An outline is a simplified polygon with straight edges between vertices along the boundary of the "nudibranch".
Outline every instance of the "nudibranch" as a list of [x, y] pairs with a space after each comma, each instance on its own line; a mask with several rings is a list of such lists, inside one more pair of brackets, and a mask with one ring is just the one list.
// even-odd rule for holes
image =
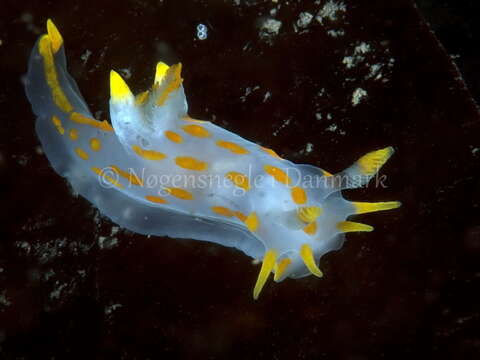
[[252, 295], [256, 300], [271, 272], [276, 283], [288, 278], [299, 278], [312, 274], [322, 278], [319, 262], [323, 254], [341, 247], [347, 232], [368, 232], [374, 230], [371, 226], [348, 220], [351, 215], [393, 209], [401, 206], [398, 201], [372, 203], [347, 201], [341, 196], [342, 189], [364, 187], [376, 174], [393, 153], [393, 147], [388, 147], [368, 153], [345, 170], [335, 175], [314, 166], [295, 164], [279, 156], [274, 151], [251, 142], [208, 121], [196, 120], [188, 116], [181, 74], [181, 64], [169, 66], [162, 62], [157, 63], [153, 87], [135, 96], [117, 71], [110, 71], [110, 122], [96, 120], [92, 115], [75, 82], [67, 70], [62, 36], [52, 21], [47, 20], [47, 33], [41, 36], [32, 51], [25, 84], [27, 96], [37, 117], [36, 130], [44, 151], [55, 171], [68, 179], [74, 190], [87, 199], [116, 224], [140, 234], [186, 238], [208, 241], [239, 249], [262, 264]]

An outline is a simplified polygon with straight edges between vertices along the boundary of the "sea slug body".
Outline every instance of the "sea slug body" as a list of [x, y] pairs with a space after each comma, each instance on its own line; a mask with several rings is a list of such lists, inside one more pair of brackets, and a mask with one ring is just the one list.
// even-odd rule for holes
[[342, 189], [362, 187], [370, 181], [393, 153], [393, 147], [388, 147], [368, 153], [342, 172], [334, 175], [314, 166], [295, 164], [279, 156], [272, 150], [253, 143], [210, 122], [192, 119], [187, 112], [188, 108], [182, 83], [181, 64], [169, 66], [159, 61], [151, 89], [134, 96], [120, 75], [112, 70], [110, 74], [110, 122], [96, 120], [89, 110], [75, 82], [67, 72], [63, 38], [52, 21], [47, 21], [47, 33], [41, 36], [32, 51], [26, 81], [26, 92], [36, 116], [36, 130], [45, 153], [56, 172], [67, 178], [73, 189], [87, 199], [116, 224], [141, 234], [197, 239], [236, 248], [255, 259], [263, 260], [252, 296], [257, 299], [269, 275], [273, 273], [274, 281], [279, 282], [288, 277], [297, 278], [312, 274], [322, 278], [319, 262], [323, 254], [341, 247], [347, 232], [372, 231], [373, 227], [348, 220], [351, 215], [393, 209], [401, 205], [396, 201], [372, 203], [346, 201], [341, 194]]

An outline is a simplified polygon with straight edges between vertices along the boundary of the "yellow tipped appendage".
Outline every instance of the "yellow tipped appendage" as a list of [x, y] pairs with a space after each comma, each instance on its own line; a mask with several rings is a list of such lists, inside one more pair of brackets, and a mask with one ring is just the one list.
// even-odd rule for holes
[[259, 295], [265, 284], [267, 279], [275, 265], [277, 256], [277, 251], [272, 249], [266, 251], [263, 260], [261, 269], [259, 274], [254, 288], [253, 295], [254, 300], [257, 300]]
[[276, 281], [276, 282], [282, 277], [285, 272], [287, 268], [291, 263], [292, 262], [290, 258], [282, 258], [274, 267], [274, 281]]
[[54, 54], [59, 50], [63, 43], [63, 39], [60, 33], [55, 25], [51, 19], [47, 19], [47, 30], [49, 38], [50, 38], [53, 55]]
[[166, 64], [162, 62], [158, 62], [156, 66], [156, 70], [155, 75], [154, 85], [160, 85], [166, 74], [169, 68], [170, 67]]
[[112, 69], [110, 72], [110, 95], [113, 102], [117, 102], [126, 100], [133, 97], [133, 96], [127, 84], [119, 74]]
[[163, 77], [165, 82], [166, 82], [165, 87], [158, 97], [156, 101], [156, 106], [160, 106], [164, 105], [167, 100], [169, 95], [173, 92], [177, 90], [181, 85], [183, 80], [181, 77], [181, 71], [182, 67], [181, 63], [172, 65], [172, 66], [168, 68]]
[[314, 222], [322, 213], [323, 209], [317, 206], [307, 206], [305, 207], [299, 207], [297, 213], [297, 217], [302, 221], [307, 224]]
[[323, 277], [323, 273], [322, 272], [318, 267], [316, 263], [314, 258], [313, 251], [310, 245], [306, 244], [303, 244], [300, 250], [300, 255], [304, 263], [311, 273], [318, 277]]
[[369, 232], [373, 231], [374, 228], [372, 226], [360, 223], [353, 222], [349, 221], [343, 221], [338, 223], [337, 224], [337, 228], [340, 232], [344, 233], [351, 232]]
[[390, 201], [388, 202], [379, 202], [375, 203], [363, 202], [354, 202], [350, 203], [354, 206], [355, 212], [355, 214], [361, 214], [374, 212], [395, 209], [401, 206], [401, 202], [397, 201]]
[[391, 147], [386, 147], [386, 148], [378, 150], [368, 153], [360, 158], [357, 162], [358, 165], [362, 174], [367, 175], [374, 175], [386, 162], [394, 152], [394, 149]]

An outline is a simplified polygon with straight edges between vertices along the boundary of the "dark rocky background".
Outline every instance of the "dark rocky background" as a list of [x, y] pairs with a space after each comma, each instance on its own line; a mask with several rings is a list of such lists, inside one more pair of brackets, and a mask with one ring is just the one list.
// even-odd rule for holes
[[[359, 2], [353, 0], [327, 1], [192, 0], [188, 1], [3, 1], [0, 10], [0, 359], [334, 359], [478, 359], [480, 347], [480, 268], [480, 220], [479, 216], [480, 116], [475, 102], [480, 97], [478, 7], [475, 1], [417, 1], [400, 0]], [[100, 118], [108, 118], [108, 73], [111, 68], [120, 70], [137, 93], [151, 85], [156, 61], [183, 62], [184, 84], [192, 116], [213, 121], [249, 139], [271, 147], [289, 160], [317, 165], [336, 173], [368, 151], [392, 144], [398, 152], [383, 169], [388, 186], [351, 191], [345, 197], [363, 201], [402, 200], [403, 207], [395, 211], [362, 216], [358, 219], [377, 228], [370, 234], [351, 234], [343, 248], [322, 258], [323, 280], [312, 277], [267, 284], [258, 302], [250, 296], [259, 268], [238, 251], [199, 241], [140, 236], [118, 228], [83, 199], [74, 195], [66, 182], [55, 173], [40, 150], [32, 114], [21, 85], [29, 53], [50, 16], [64, 35], [69, 68], [93, 111]], [[198, 40], [196, 26], [201, 23], [208, 27], [208, 39]], [[268, 25], [268, 18], [282, 22], [278, 32]], [[299, 21], [301, 12], [315, 16], [310, 23]], [[337, 6], [336, 11], [327, 12], [328, 4]]]

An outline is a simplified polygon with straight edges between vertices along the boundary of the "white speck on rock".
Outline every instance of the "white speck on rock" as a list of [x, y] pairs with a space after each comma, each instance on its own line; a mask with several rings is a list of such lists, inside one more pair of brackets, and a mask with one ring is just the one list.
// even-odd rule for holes
[[317, 14], [316, 19], [319, 23], [323, 25], [324, 24], [324, 20], [327, 19], [331, 21], [336, 21], [340, 13], [344, 13], [346, 10], [346, 5], [342, 2], [337, 2], [333, 0], [328, 0], [324, 5]]
[[282, 25], [282, 22], [272, 18], [267, 18], [261, 23], [259, 36], [263, 39], [268, 40], [272, 38], [277, 35], [278, 35], [280, 29]]
[[305, 149], [305, 153], [307, 153], [307, 154], [312, 152], [313, 150], [314, 145], [311, 143], [307, 143]]
[[106, 306], [104, 311], [105, 313], [105, 315], [110, 315], [117, 309], [122, 307], [124, 305], [120, 304], [113, 304], [109, 306]]
[[280, 131], [287, 126], [288, 126], [291, 120], [290, 118], [287, 119], [283, 121], [283, 122], [278, 129], [273, 132], [273, 136], [277, 136]]
[[296, 23], [299, 28], [306, 28], [311, 22], [313, 18], [313, 15], [308, 12], [302, 12], [299, 14], [299, 18]]
[[332, 124], [325, 129], [326, 131], [335, 132], [337, 130], [338, 126], [336, 124]]
[[119, 70], [125, 79], [130, 79], [132, 75], [131, 70], [128, 68], [122, 68], [124, 69], [119, 69]]
[[367, 93], [364, 89], [360, 88], [356, 88], [358, 89], [355, 89], [352, 95], [352, 104], [353, 106], [357, 106], [366, 96], [367, 98]]
[[11, 305], [13, 303], [7, 298], [6, 291], [7, 290], [3, 290], [0, 294], [0, 305], [2, 305], [6, 307]]
[[82, 60], [84, 66], [86, 64], [88, 60], [92, 53], [91, 51], [87, 49], [80, 57], [81, 61]]

